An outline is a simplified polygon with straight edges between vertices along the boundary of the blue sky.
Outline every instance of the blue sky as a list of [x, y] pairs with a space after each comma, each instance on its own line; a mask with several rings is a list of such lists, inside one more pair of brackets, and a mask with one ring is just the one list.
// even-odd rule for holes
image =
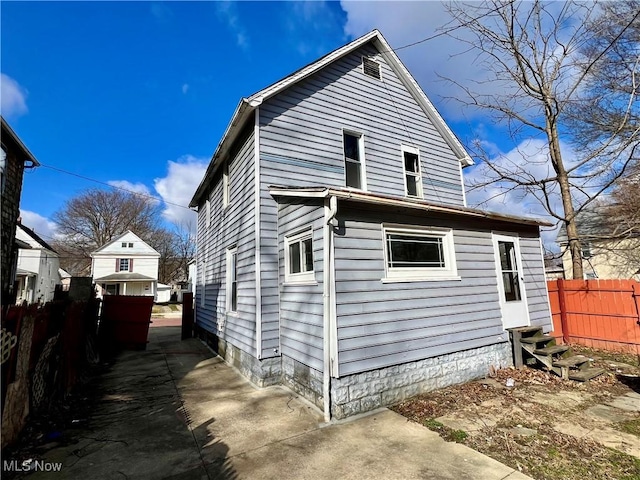
[[[158, 197], [164, 201], [166, 221], [188, 221], [193, 213], [170, 204], [187, 205], [217, 144], [240, 98], [251, 94], [351, 40], [378, 27], [394, 49], [430, 36], [449, 20], [440, 2], [329, 2], [5, 2], [1, 6], [1, 30], [2, 114], [43, 166], [25, 175], [21, 205], [23, 222], [49, 239], [54, 233], [50, 217], [64, 202], [83, 190], [101, 185], [45, 167], [50, 166], [107, 183]], [[465, 48], [449, 38], [443, 36], [397, 52], [462, 142], [467, 143], [479, 137], [505, 152], [512, 148], [487, 120], [475, 112], [467, 112], [443, 98], [454, 93], [453, 87], [439, 79], [439, 75], [459, 78], [479, 75], [476, 67], [462, 57], [450, 57]], [[503, 199], [489, 207], [514, 213], [538, 213], [533, 205], [519, 204], [516, 211]]]

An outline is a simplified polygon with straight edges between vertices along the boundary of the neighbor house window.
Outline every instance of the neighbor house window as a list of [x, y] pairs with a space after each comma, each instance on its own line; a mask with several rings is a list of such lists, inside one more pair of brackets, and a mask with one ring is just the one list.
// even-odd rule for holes
[[453, 233], [451, 229], [383, 226], [386, 279], [414, 280], [449, 279], [458, 279], [453, 240]]
[[302, 231], [285, 237], [285, 282], [290, 283], [304, 283], [315, 282], [313, 255], [313, 234], [310, 226]]
[[417, 148], [404, 146], [403, 145], [402, 150], [405, 184], [405, 195], [410, 197], [423, 198], [423, 196], [419, 151]]
[[122, 242], [121, 246], [122, 248], [126, 248], [127, 246], [127, 242]]
[[364, 190], [366, 189], [365, 181], [364, 158], [364, 145], [363, 136], [355, 133], [343, 132], [343, 146], [345, 162], [345, 182], [346, 186]]
[[237, 274], [237, 248], [234, 247], [227, 250], [227, 270], [226, 275], [227, 279], [226, 292], [226, 311], [233, 313], [237, 312], [238, 295]]
[[133, 259], [123, 258], [116, 260], [116, 271], [129, 271], [129, 272], [133, 270]]

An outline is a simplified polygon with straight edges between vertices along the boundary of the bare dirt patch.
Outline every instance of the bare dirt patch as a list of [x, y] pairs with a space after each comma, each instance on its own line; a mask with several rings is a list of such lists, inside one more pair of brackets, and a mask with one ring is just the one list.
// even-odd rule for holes
[[590, 479], [640, 480], [640, 369], [638, 357], [578, 348], [573, 351], [594, 358], [594, 365], [607, 369], [608, 373], [586, 383], [564, 380], [550, 373], [528, 368], [497, 370], [489, 378], [424, 394], [396, 405], [393, 410], [437, 432], [448, 441], [457, 441], [477, 450], [538, 480], [557, 479], [577, 480]]

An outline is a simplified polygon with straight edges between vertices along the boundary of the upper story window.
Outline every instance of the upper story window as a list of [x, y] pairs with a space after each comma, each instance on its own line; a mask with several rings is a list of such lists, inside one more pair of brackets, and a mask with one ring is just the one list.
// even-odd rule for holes
[[403, 163], [405, 182], [405, 195], [409, 197], [423, 198], [423, 194], [421, 172], [420, 157], [418, 148], [403, 146], [402, 151]]
[[228, 206], [230, 197], [229, 172], [229, 166], [228, 161], [225, 161], [223, 168], [223, 208], [226, 208]]
[[133, 260], [131, 259], [126, 258], [122, 258], [117, 260], [117, 264], [118, 270], [116, 271], [121, 271], [125, 272], [132, 271], [133, 264]]
[[207, 229], [210, 228], [211, 222], [211, 208], [210, 201], [211, 200], [207, 199], [205, 205], [205, 224]]
[[122, 242], [121, 245], [122, 248], [133, 248], [133, 243], [131, 242]]
[[126, 248], [127, 246], [127, 242], [122, 242], [121, 246], [122, 248]]
[[302, 231], [285, 237], [285, 282], [290, 283], [302, 283], [315, 282], [313, 254], [313, 237], [312, 228], [308, 227]]
[[226, 278], [227, 282], [226, 287], [226, 312], [233, 313], [237, 312], [238, 302], [238, 285], [237, 278], [238, 280], [237, 251], [237, 247], [232, 247], [227, 250], [227, 267]]
[[364, 159], [364, 140], [361, 134], [344, 131], [343, 134], [343, 145], [345, 161], [345, 183], [347, 187], [366, 190]]
[[416, 280], [449, 280], [458, 279], [453, 240], [453, 233], [451, 229], [383, 226], [385, 245], [385, 261], [386, 279]]

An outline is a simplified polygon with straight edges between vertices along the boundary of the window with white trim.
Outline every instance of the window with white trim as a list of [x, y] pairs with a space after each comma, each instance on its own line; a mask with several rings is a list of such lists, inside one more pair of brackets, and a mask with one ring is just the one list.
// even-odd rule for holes
[[206, 302], [206, 260], [203, 260], [200, 266], [200, 286], [199, 284], [200, 292], [200, 303], [201, 307], [204, 307]]
[[405, 196], [412, 197], [423, 199], [423, 195], [420, 160], [419, 149], [413, 147], [401, 146], [404, 172], [405, 188]]
[[123, 272], [127, 272], [130, 271], [130, 259], [126, 258], [123, 258], [119, 259], [119, 271]]
[[385, 268], [387, 280], [442, 280], [446, 279], [453, 280], [458, 280], [453, 238], [453, 233], [451, 229], [390, 226], [383, 226], [384, 240]]
[[237, 264], [237, 247], [232, 247], [227, 250], [226, 293], [226, 309], [228, 313], [233, 313], [237, 312], [238, 301]]
[[223, 208], [228, 207], [230, 195], [229, 197], [230, 190], [229, 179], [229, 166], [228, 161], [225, 161], [223, 168]]
[[343, 131], [343, 148], [345, 163], [345, 186], [359, 189], [366, 190], [366, 184], [364, 162], [365, 162], [364, 153], [364, 140], [362, 135], [356, 133]]
[[211, 200], [207, 199], [205, 205], [205, 224], [207, 229], [210, 228], [211, 222], [211, 210], [210, 201]]
[[313, 254], [313, 237], [312, 228], [308, 227], [296, 234], [285, 236], [284, 244], [285, 254], [285, 283], [306, 283], [315, 282]]

